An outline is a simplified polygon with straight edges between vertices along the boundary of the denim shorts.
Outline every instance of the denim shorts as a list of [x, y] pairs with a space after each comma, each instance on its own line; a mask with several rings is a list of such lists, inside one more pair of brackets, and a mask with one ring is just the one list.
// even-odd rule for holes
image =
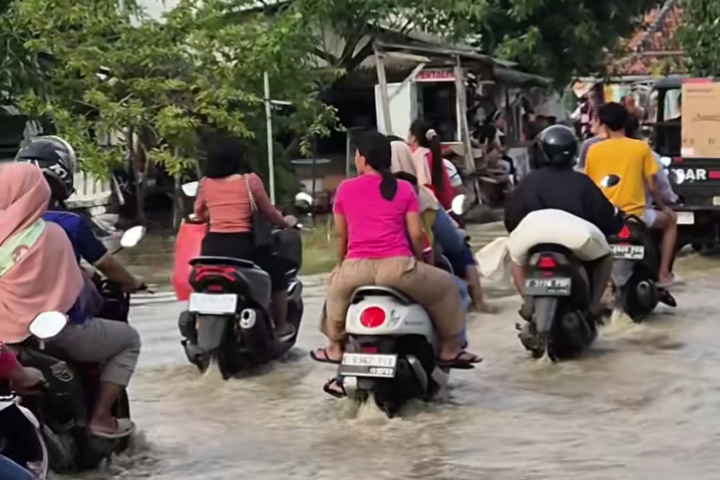
[[0, 479], [5, 480], [35, 480], [35, 477], [28, 471], [16, 463], [0, 454]]

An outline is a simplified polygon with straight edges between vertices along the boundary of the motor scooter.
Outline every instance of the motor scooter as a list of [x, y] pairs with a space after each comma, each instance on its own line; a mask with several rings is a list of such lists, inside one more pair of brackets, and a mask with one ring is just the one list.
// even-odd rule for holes
[[[302, 263], [302, 242], [299, 230], [303, 226], [297, 223], [296, 228], [273, 231], [274, 243], [272, 250], [278, 260], [287, 266], [288, 321], [295, 329], [294, 335], [285, 339], [276, 339], [274, 334], [275, 324], [271, 314], [271, 287], [270, 276], [252, 261], [235, 258], [211, 256], [199, 256], [189, 261], [191, 268], [189, 280], [192, 290], [189, 296], [188, 309], [179, 316], [179, 329], [183, 338], [181, 342], [188, 360], [204, 372], [215, 363], [225, 379], [235, 376], [242, 371], [278, 359], [294, 346], [300, 328], [304, 307], [302, 296], [303, 286], [297, 275]], [[312, 198], [309, 194], [300, 192], [296, 197], [296, 204], [310, 208]], [[197, 194], [198, 182], [192, 182], [182, 186], [184, 194], [192, 197]], [[189, 217], [183, 222], [194, 222], [193, 218]]]
[[[653, 231], [639, 218], [634, 215], [625, 215], [624, 226], [618, 234], [608, 238], [615, 260], [613, 265], [612, 280], [615, 307], [623, 311], [635, 322], [640, 322], [650, 314], [660, 302], [672, 307], [677, 307], [677, 301], [669, 290], [658, 285], [658, 276], [661, 254], [660, 249], [661, 239], [660, 232]], [[613, 174], [604, 179], [602, 186], [607, 188], [617, 185], [621, 178]]]
[[[48, 463], [51, 469], [58, 473], [70, 473], [94, 468], [104, 459], [127, 449], [129, 438], [113, 440], [97, 438], [89, 434], [87, 427], [91, 411], [98, 393], [99, 381], [102, 370], [100, 364], [73, 361], [47, 343], [63, 329], [69, 320], [63, 312], [42, 312], [34, 319], [29, 328], [31, 336], [21, 343], [10, 345], [22, 365], [35, 368], [41, 371], [46, 381], [46, 387], [37, 395], [23, 397], [23, 405], [36, 417], [48, 454]], [[131, 248], [138, 244], [145, 234], [145, 227], [138, 226], [126, 230], [120, 241], [120, 248]], [[111, 411], [116, 418], [130, 418], [129, 397], [124, 389]], [[114, 312], [124, 312], [124, 318], [108, 318], [112, 320], [128, 322], [130, 295], [121, 293], [117, 301], [123, 304]]]
[[[337, 372], [343, 388], [349, 398], [362, 403], [373, 397], [377, 406], [390, 417], [396, 416], [410, 399], [432, 400], [440, 392], [447, 390], [449, 369], [438, 365], [436, 361], [439, 345], [431, 318], [422, 306], [397, 289], [383, 286], [369, 285], [359, 287], [352, 293], [345, 324], [347, 336], [343, 348], [344, 353]], [[436, 265], [453, 273], [451, 265], [441, 254], [435, 256]], [[462, 214], [463, 198], [452, 202], [457, 214]]]

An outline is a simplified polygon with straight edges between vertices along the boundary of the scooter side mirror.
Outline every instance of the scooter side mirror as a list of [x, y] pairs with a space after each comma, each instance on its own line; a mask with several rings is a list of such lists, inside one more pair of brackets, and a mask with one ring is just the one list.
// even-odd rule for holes
[[451, 211], [457, 215], [462, 215], [464, 212], [464, 208], [466, 196], [467, 195], [461, 194], [454, 197], [451, 203]]
[[181, 188], [184, 194], [189, 197], [196, 197], [199, 189], [199, 182], [195, 181], [183, 184]]
[[313, 200], [311, 195], [305, 192], [300, 192], [295, 195], [294, 201], [295, 207], [303, 209], [308, 209], [312, 206]]
[[608, 188], [613, 187], [619, 184], [621, 180], [619, 176], [612, 174], [611, 174], [602, 179], [600, 183], [600, 186], [604, 188]]
[[68, 324], [68, 318], [65, 314], [55, 311], [45, 311], [36, 316], [29, 326], [29, 330], [31, 334], [41, 340], [49, 339], [57, 335]]
[[120, 241], [120, 245], [124, 248], [131, 248], [137, 245], [144, 237], [146, 233], [146, 227], [142, 226], [134, 226], [124, 232], [121, 237]]

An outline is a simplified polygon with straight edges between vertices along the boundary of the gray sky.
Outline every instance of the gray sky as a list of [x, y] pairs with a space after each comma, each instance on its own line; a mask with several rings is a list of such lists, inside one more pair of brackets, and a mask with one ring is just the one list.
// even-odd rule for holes
[[178, 3], [178, 0], [139, 0], [139, 3], [145, 7], [149, 15], [150, 15], [156, 18], [159, 18], [162, 12], [167, 9], [171, 8]]

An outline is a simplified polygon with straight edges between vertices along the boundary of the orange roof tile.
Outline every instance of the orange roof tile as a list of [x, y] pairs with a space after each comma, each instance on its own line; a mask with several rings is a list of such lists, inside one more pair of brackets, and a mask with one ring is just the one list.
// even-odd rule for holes
[[627, 56], [617, 58], [609, 57], [607, 65], [611, 75], [625, 76], [634, 75], [652, 75], [674, 73], [683, 73], [683, 60], [682, 49], [676, 37], [676, 33], [681, 23], [683, 9], [677, 0], [667, 0], [662, 6], [647, 13], [643, 19], [642, 26], [625, 44], [625, 49], [629, 51]]

